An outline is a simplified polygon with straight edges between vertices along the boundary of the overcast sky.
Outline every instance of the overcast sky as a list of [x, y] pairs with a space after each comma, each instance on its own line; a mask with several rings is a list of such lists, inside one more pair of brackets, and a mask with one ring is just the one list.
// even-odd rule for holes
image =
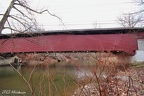
[[[136, 5], [135, 0], [27, 0], [29, 5], [31, 5], [31, 7], [38, 10], [42, 8], [48, 8], [50, 12], [60, 17], [65, 25], [65, 28], [62, 24], [57, 18], [53, 17], [46, 13], [42, 15], [35, 15], [35, 17], [37, 20], [40, 26], [42, 26], [46, 29], [44, 30], [70, 29], [95, 28], [99, 28], [120, 27], [117, 22], [118, 22], [117, 16], [118, 17], [124, 13], [127, 13], [137, 11], [139, 8], [137, 4]], [[4, 13], [6, 9], [10, 3], [11, 0], [0, 0], [0, 13]]]

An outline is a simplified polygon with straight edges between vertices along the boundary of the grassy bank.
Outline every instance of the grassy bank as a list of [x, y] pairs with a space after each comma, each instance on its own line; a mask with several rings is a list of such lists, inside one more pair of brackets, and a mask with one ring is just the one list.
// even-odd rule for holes
[[131, 65], [135, 68], [139, 68], [144, 67], [144, 62], [136, 62]]

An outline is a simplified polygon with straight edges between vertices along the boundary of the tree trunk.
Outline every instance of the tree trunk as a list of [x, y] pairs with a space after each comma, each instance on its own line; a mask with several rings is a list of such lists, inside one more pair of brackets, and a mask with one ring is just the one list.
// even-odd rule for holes
[[3, 16], [3, 17], [0, 22], [0, 33], [1, 35], [3, 28], [4, 30], [4, 26], [9, 16], [10, 12], [13, 7], [14, 3], [16, 0], [12, 0], [8, 8]]

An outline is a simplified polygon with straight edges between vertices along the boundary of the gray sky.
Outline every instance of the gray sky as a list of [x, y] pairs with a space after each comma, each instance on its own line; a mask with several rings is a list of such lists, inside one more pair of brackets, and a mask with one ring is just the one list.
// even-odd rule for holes
[[[69, 29], [73, 29], [92, 28], [103, 28], [116, 27], [120, 27], [120, 25], [118, 25], [117, 17], [121, 15], [123, 14], [121, 13], [127, 13], [137, 11], [139, 8], [137, 4], [133, 2], [135, 1], [133, 0], [27, 0], [29, 5], [31, 5], [31, 7], [38, 10], [44, 8], [48, 8], [50, 12], [60, 17], [65, 25], [65, 28], [62, 24], [58, 19], [53, 17], [46, 13], [41, 15], [35, 15], [35, 17], [37, 20], [40, 26], [42, 26], [46, 29], [44, 30], [54, 30]], [[0, 3], [0, 13], [4, 13], [9, 4], [11, 0], [1, 0]], [[13, 13], [15, 12], [13, 11], [12, 11]]]

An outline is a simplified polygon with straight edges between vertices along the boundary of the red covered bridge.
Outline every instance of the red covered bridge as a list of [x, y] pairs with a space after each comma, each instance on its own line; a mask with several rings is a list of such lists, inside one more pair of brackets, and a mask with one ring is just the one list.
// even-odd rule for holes
[[116, 28], [112, 28], [110, 29], [89, 29], [69, 30], [65, 30], [51, 31], [35, 33], [23, 34], [14, 34], [4, 35], [4, 34], [0, 36], [0, 53], [10, 53], [15, 52], [13, 53], [26, 52], [82, 52], [93, 51], [93, 52], [100, 51], [117, 52], [122, 52], [127, 53], [131, 55], [134, 55], [136, 50], [138, 49], [137, 39], [144, 39], [144, 29], [135, 28], [135, 29]]

